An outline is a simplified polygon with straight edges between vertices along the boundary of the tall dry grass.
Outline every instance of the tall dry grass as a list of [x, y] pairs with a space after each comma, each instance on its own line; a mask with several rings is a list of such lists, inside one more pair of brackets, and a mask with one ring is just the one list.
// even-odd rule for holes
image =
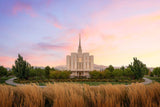
[[124, 85], [106, 85], [94, 86], [84, 85], [69, 83], [61, 83], [57, 84], [48, 84], [46, 88], [41, 88], [34, 84], [27, 85], [14, 87], [5, 85], [0, 85], [0, 107], [53, 107], [104, 107], [159, 107], [160, 105], [160, 85], [159, 83], [155, 83], [150, 85], [137, 84], [133, 84], [127, 87]]

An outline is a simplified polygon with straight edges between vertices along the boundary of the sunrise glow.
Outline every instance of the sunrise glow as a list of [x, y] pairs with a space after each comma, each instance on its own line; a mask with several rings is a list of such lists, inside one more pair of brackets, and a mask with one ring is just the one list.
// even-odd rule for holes
[[94, 63], [101, 65], [111, 65], [118, 66], [127, 65], [131, 62], [133, 57], [137, 57], [138, 59], [142, 61], [149, 67], [153, 67], [160, 66], [160, 0], [1, 0], [0, 3], [0, 65], [7, 67], [12, 67], [16, 58], [19, 53], [30, 63], [34, 66], [51, 66], [66, 65], [66, 55], [72, 52], [77, 52], [78, 46], [78, 39], [79, 33], [81, 33], [82, 51], [91, 53], [94, 57]]

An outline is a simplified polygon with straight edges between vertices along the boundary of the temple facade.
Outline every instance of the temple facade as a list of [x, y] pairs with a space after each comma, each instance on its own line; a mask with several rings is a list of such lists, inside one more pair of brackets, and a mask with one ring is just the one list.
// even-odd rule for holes
[[81, 37], [79, 34], [79, 41], [78, 52], [71, 53], [71, 55], [67, 55], [66, 58], [66, 63], [68, 72], [69, 71], [71, 71], [71, 78], [76, 77], [85, 77], [89, 78], [90, 77], [89, 72], [92, 71], [93, 71], [94, 67], [94, 57], [93, 55], [89, 55], [89, 53], [82, 53], [81, 42]]

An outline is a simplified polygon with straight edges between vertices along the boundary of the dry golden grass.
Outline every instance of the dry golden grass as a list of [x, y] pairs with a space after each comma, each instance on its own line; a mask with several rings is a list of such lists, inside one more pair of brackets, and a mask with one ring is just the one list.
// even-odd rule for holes
[[107, 85], [93, 86], [85, 85], [70, 83], [59, 83], [57, 84], [48, 84], [46, 88], [41, 88], [34, 84], [27, 85], [14, 87], [6, 85], [0, 85], [0, 107], [53, 107], [104, 107], [159, 107], [160, 105], [160, 84], [156, 83], [148, 85], [138, 84], [133, 84], [129, 86], [121, 85]]

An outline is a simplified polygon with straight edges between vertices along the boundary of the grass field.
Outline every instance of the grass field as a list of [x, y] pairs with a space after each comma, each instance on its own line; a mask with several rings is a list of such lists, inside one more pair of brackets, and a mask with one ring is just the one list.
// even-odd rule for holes
[[133, 84], [127, 87], [124, 85], [101, 85], [92, 87], [92, 86], [82, 84], [66, 83], [61, 83], [57, 84], [48, 84], [47, 87], [41, 88], [38, 86], [34, 84], [27, 85], [14, 87], [12, 86], [4, 85], [0, 85], [0, 107], [159, 107], [160, 101], [160, 83], [154, 83], [149, 85], [145, 85], [137, 83], [138, 84]]

